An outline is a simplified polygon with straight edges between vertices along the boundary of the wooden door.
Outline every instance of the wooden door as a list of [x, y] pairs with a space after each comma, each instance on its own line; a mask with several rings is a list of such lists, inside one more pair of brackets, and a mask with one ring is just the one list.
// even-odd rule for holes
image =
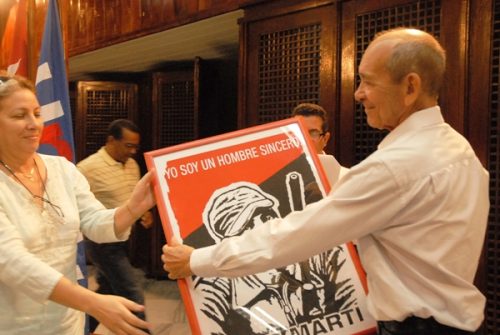
[[[324, 107], [330, 117], [330, 127], [335, 135], [334, 122], [337, 111], [335, 102], [337, 98], [335, 79], [337, 59], [336, 31], [337, 13], [335, 5], [326, 1], [315, 2], [293, 1], [274, 1], [265, 6], [246, 10], [244, 18], [241, 22], [241, 42], [243, 50], [240, 56], [239, 116], [238, 125], [241, 128], [283, 119], [291, 116], [291, 112], [296, 105], [302, 102], [318, 103]], [[329, 148], [332, 153], [333, 148]]]
[[[193, 66], [185, 69], [179, 69], [153, 73], [152, 78], [153, 137], [152, 141], [154, 150], [194, 140], [198, 138], [199, 130], [199, 114], [198, 116], [199, 99], [198, 61], [195, 61]], [[153, 232], [151, 247], [151, 260], [149, 268], [150, 275], [157, 278], [164, 277], [168, 274], [163, 269], [163, 265], [160, 258], [162, 253], [161, 248], [166, 242], [160, 219], [157, 211], [155, 214], [155, 220], [158, 224], [153, 227]]]
[[105, 144], [108, 124], [114, 120], [120, 118], [125, 118], [137, 122], [137, 85], [132, 83], [101, 81], [80, 81], [77, 85], [77, 107], [75, 125], [75, 141], [77, 162], [94, 153]]

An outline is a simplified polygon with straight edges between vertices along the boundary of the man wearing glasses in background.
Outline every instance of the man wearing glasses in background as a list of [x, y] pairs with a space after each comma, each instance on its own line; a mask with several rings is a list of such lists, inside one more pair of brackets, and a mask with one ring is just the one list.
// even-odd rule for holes
[[[138, 127], [131, 121], [124, 119], [118, 119], [110, 123], [108, 130], [106, 144], [95, 153], [78, 163], [77, 167], [88, 180], [91, 190], [99, 201], [107, 208], [114, 208], [123, 204], [128, 199], [140, 177], [140, 170], [136, 161], [132, 158], [139, 148], [140, 136]], [[105, 243], [99, 244], [86, 239], [85, 244], [87, 253], [96, 269], [96, 281], [99, 286], [97, 292], [103, 294], [110, 294], [122, 296], [140, 304], [144, 304], [144, 294], [138, 278], [138, 270], [131, 265], [127, 253], [127, 242]], [[152, 225], [152, 217], [150, 212], [146, 212], [139, 221], [146, 229]], [[94, 332], [98, 325], [97, 321], [90, 316], [90, 332]], [[138, 313], [139, 318], [145, 319], [144, 313]]]
[[292, 112], [292, 116], [302, 116], [306, 127], [313, 142], [316, 150], [318, 154], [325, 154], [324, 150], [329, 140], [331, 135], [329, 131], [328, 131], [327, 114], [323, 107], [319, 105], [311, 103], [301, 103], [294, 108]]
[[326, 174], [331, 186], [332, 187], [349, 169], [341, 166], [340, 166], [336, 159], [331, 155], [326, 154], [324, 150], [332, 134], [328, 130], [328, 117], [324, 108], [319, 105], [311, 103], [301, 103], [293, 109], [292, 114], [293, 117], [301, 117], [308, 131]]

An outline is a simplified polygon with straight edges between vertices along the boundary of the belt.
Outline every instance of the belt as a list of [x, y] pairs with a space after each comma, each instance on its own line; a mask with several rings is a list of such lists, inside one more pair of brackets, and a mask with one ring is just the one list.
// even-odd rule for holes
[[475, 332], [471, 332], [455, 328], [438, 323], [433, 317], [425, 319], [413, 316], [401, 321], [378, 321], [378, 335], [471, 335], [478, 334]]

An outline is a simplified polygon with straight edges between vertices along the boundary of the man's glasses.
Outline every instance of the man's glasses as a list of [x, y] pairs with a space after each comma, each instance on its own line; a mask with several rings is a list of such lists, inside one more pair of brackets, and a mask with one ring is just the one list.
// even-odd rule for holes
[[125, 143], [125, 147], [129, 149], [134, 149], [138, 150], [140, 149], [140, 145], [138, 144], [129, 143]]
[[310, 132], [309, 133], [310, 137], [317, 140], [318, 139], [326, 134], [326, 132], [322, 132], [316, 129], [312, 129], [308, 131]]
[[43, 197], [37, 195], [33, 195], [34, 198], [39, 199], [43, 202], [46, 203], [51, 206], [51, 207], [54, 211], [60, 218], [64, 218], [64, 214], [61, 208], [57, 205], [53, 203], [49, 200]]

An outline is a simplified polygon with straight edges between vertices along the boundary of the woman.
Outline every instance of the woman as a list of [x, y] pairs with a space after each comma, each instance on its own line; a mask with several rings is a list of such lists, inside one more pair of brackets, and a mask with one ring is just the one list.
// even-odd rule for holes
[[144, 307], [121, 297], [100, 295], [76, 284], [76, 253], [77, 239], [80, 231], [95, 242], [108, 242], [127, 239], [131, 225], [145, 212], [153, 206], [155, 201], [150, 187], [152, 174], [148, 173], [136, 186], [131, 197], [125, 205], [108, 211], [91, 193], [87, 182], [74, 165], [62, 157], [36, 154], [43, 128], [41, 109], [36, 97], [33, 85], [23, 77], [0, 77], [0, 334], [61, 334], [82, 335], [84, 327], [84, 312], [92, 315], [115, 334], [146, 334], [142, 329], [148, 328], [148, 323], [136, 317], [133, 312], [143, 311]]

